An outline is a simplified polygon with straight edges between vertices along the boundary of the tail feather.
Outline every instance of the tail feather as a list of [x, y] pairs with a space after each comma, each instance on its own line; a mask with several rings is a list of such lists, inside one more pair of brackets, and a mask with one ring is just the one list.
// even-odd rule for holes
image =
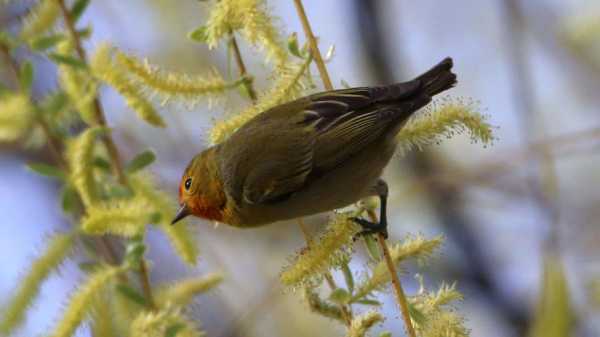
[[428, 71], [416, 78], [421, 84], [421, 87], [427, 95], [431, 97], [451, 88], [456, 84], [456, 75], [451, 70], [453, 66], [453, 62], [451, 58], [447, 57], [438, 64]]

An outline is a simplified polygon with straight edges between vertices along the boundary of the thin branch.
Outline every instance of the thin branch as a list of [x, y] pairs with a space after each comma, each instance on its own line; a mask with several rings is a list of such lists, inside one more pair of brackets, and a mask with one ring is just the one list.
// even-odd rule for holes
[[313, 33], [301, 0], [293, 0], [298, 13], [298, 15], [302, 24], [305, 35], [308, 40], [310, 48], [324, 85], [326, 90], [333, 90], [333, 86], [321, 54], [318, 46], [317, 41]]
[[[115, 144], [110, 133], [106, 133], [101, 137], [106, 148], [112, 164], [113, 170], [119, 182], [124, 186], [128, 186], [127, 178], [123, 168], [118, 149]], [[75, 26], [75, 24], [66, 5], [64, 0], [57, 0], [64, 18], [67, 29], [75, 46], [76, 51], [80, 59], [87, 64], [86, 53], [82, 46], [81, 40]], [[139, 277], [147, 302], [151, 309], [156, 309], [149, 278], [148, 271], [145, 260], [141, 258], [139, 266]], [[99, 98], [96, 96], [94, 100], [94, 107], [96, 119], [99, 125], [103, 127], [107, 126], [105, 115]], [[110, 247], [109, 240], [104, 242]]]
[[[392, 261], [389, 253], [389, 249], [383, 235], [379, 233], [379, 238], [378, 242], [386, 260], [387, 267], [391, 276], [396, 296], [408, 333], [410, 337], [416, 337], [416, 335], [409, 315], [408, 306], [395, 266]], [[309, 22], [303, 6], [301, 0], [294, 0], [295, 5], [307, 39], [308, 39], [311, 50], [326, 89], [327, 90], [333, 90], [330, 78], [320, 52]], [[376, 215], [373, 220], [376, 221]]]
[[[237, 66], [239, 70], [240, 77], [246, 78], [248, 74], [236, 39], [234, 33], [230, 30], [229, 35], [230, 33], [230, 42], [236, 62]], [[246, 89], [251, 100], [256, 103], [257, 99], [257, 95], [253, 85], [252, 79], [248, 78], [243, 84]]]

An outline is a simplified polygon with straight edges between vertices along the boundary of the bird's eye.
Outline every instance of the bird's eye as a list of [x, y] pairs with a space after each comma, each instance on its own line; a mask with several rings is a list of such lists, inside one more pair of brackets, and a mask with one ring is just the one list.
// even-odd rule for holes
[[186, 179], [186, 180], [184, 184], [186, 191], [190, 191], [189, 190], [191, 186], [192, 180], [193, 179], [190, 178]]

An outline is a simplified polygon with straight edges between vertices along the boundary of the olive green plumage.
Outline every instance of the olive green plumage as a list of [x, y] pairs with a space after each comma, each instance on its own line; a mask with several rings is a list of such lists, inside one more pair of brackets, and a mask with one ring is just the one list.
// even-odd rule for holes
[[[244, 125], [222, 143], [208, 149], [194, 158], [183, 175], [179, 201], [185, 206], [188, 213], [238, 226], [255, 226], [317, 213], [345, 206], [366, 196], [375, 194], [373, 187], [395, 151], [397, 133], [412, 114], [430, 102], [433, 96], [452, 87], [456, 82], [456, 76], [451, 72], [452, 60], [448, 57], [432, 69], [411, 81], [386, 86], [353, 88], [319, 93], [277, 106], [260, 114]], [[190, 186], [186, 188], [186, 180]]]

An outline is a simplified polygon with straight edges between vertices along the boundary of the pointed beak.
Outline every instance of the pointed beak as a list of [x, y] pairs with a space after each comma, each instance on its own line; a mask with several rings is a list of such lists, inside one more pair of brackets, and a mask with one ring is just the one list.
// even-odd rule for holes
[[171, 223], [173, 225], [190, 214], [190, 210], [189, 209], [185, 203], [184, 202], [178, 210], [174, 218]]

